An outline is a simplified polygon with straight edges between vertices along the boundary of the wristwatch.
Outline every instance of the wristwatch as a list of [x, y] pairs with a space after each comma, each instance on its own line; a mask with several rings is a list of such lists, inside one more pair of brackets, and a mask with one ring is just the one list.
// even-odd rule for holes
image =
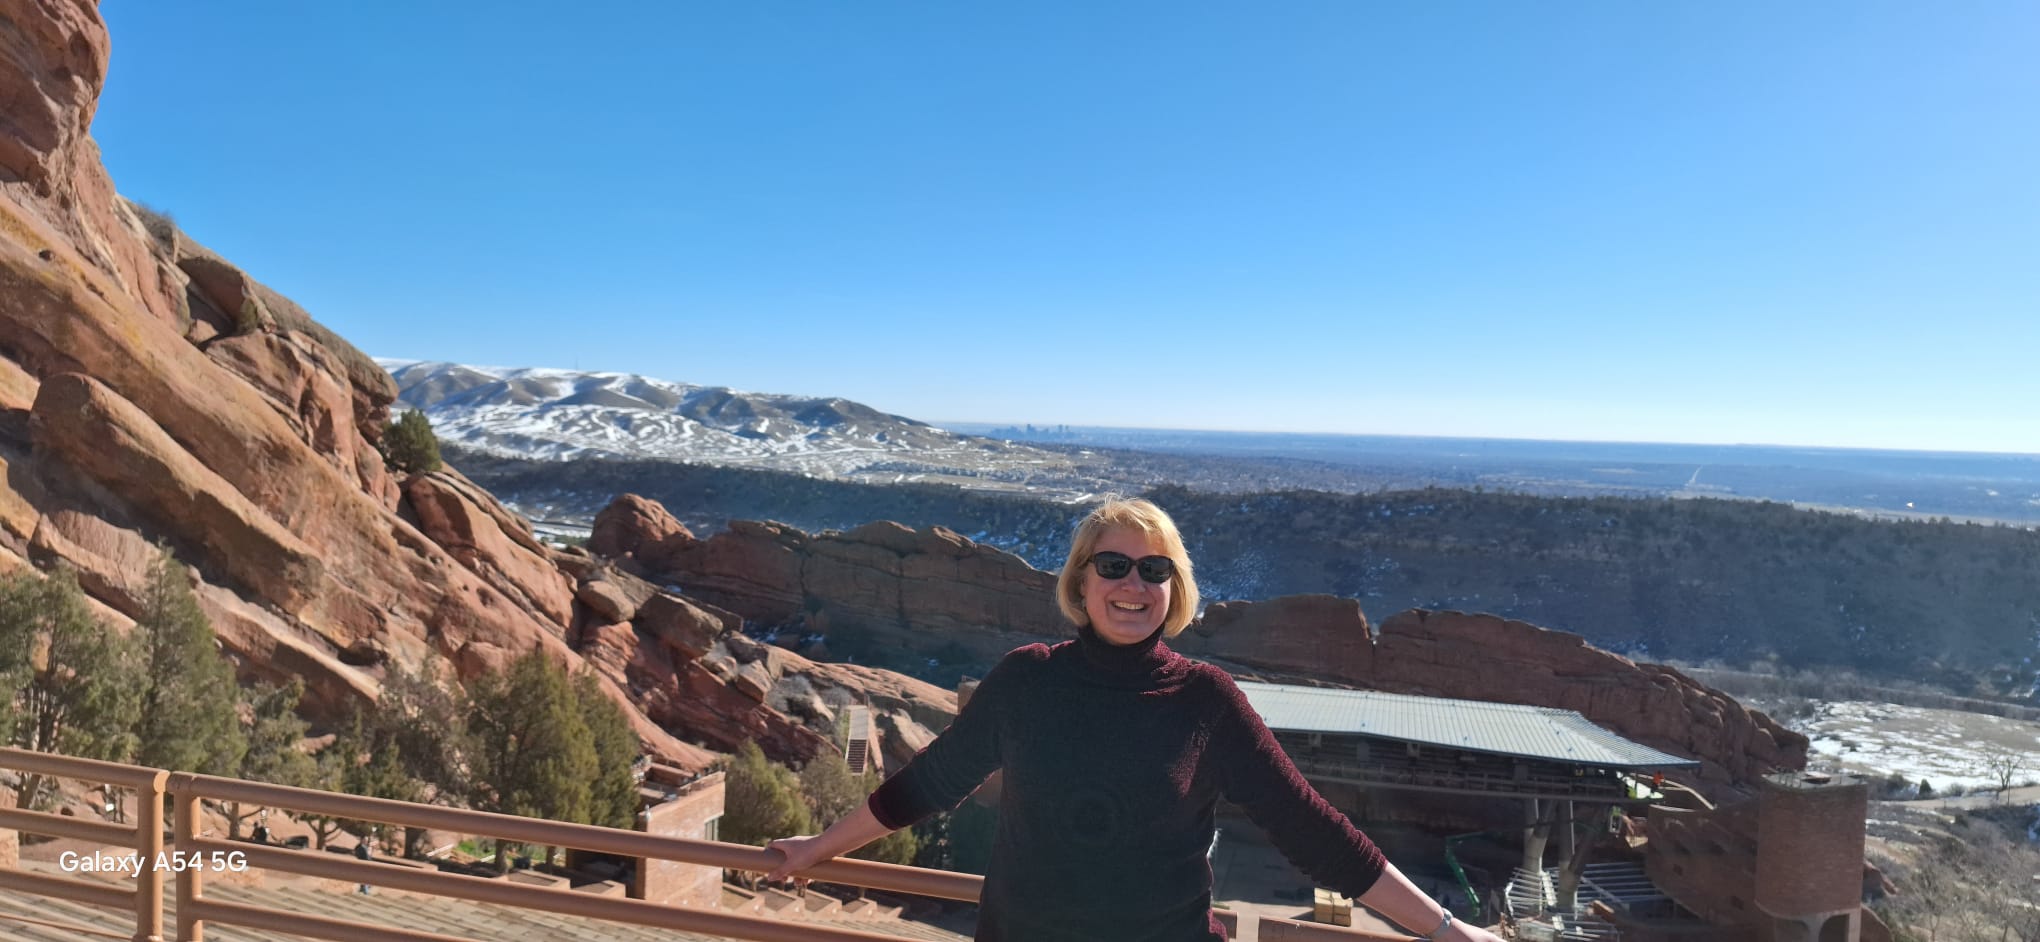
[[1438, 926], [1429, 933], [1420, 937], [1420, 942], [1433, 942], [1436, 938], [1450, 927], [1454, 921], [1453, 913], [1447, 907]]

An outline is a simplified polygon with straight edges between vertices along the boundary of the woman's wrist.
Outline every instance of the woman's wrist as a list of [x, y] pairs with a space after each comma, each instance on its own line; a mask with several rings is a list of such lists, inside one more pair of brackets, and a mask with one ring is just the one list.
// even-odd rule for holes
[[1430, 931], [1418, 937], [1423, 942], [1435, 942], [1444, 936], [1456, 921], [1449, 907], [1443, 911], [1438, 920]]

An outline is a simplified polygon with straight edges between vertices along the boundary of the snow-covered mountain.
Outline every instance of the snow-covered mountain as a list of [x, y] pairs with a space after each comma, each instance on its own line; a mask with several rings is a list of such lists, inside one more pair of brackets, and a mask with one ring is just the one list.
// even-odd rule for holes
[[561, 460], [591, 456], [769, 467], [821, 476], [880, 481], [940, 480], [995, 490], [1008, 475], [1068, 470], [1068, 457], [1055, 452], [983, 437], [960, 435], [845, 399], [750, 393], [621, 373], [473, 366], [451, 363], [378, 358], [399, 384], [399, 402], [427, 413], [440, 440], [501, 456]]

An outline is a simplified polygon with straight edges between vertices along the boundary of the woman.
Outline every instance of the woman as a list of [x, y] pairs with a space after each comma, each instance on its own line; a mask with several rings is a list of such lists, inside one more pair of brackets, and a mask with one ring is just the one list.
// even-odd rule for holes
[[1226, 672], [1173, 653], [1162, 640], [1180, 632], [1195, 616], [1198, 594], [1190, 562], [1173, 521], [1148, 500], [1105, 503], [1080, 523], [1057, 585], [1059, 608], [1079, 629], [1075, 641], [1024, 646], [1006, 655], [986, 677], [954, 723], [849, 816], [817, 836], [782, 838], [767, 845], [786, 856], [770, 877], [780, 880], [960, 803], [995, 770], [1004, 770], [996, 837], [982, 894], [976, 939], [1017, 942], [1210, 942], [1227, 938], [1210, 911], [1212, 880], [1207, 854], [1213, 841], [1215, 805], [1221, 796], [1243, 807], [1286, 856], [1319, 884], [1345, 893], [1423, 937], [1444, 942], [1495, 942], [1494, 935], [1457, 921], [1383, 859], [1377, 848], [1304, 781]]

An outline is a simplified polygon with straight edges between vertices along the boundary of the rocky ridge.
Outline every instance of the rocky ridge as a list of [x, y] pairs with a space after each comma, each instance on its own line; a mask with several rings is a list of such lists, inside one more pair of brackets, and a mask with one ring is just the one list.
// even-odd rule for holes
[[[1588, 645], [1579, 636], [1487, 615], [1409, 610], [1373, 628], [1355, 599], [1319, 595], [1214, 604], [1173, 645], [1247, 677], [1573, 709], [1634, 741], [1702, 760], [1701, 783], [1722, 788], [1743, 784], [1772, 769], [1804, 767], [1806, 738], [1669, 668], [1636, 662]], [[855, 636], [867, 644], [985, 665], [1019, 644], [1058, 640], [1070, 634], [1053, 605], [1054, 575], [939, 527], [916, 531], [889, 522], [811, 535], [780, 524], [739, 521], [707, 540], [694, 539], [655, 502], [625, 495], [598, 516], [590, 543], [653, 581], [669, 582], [785, 637], [817, 638], [824, 649], [840, 636]]]

